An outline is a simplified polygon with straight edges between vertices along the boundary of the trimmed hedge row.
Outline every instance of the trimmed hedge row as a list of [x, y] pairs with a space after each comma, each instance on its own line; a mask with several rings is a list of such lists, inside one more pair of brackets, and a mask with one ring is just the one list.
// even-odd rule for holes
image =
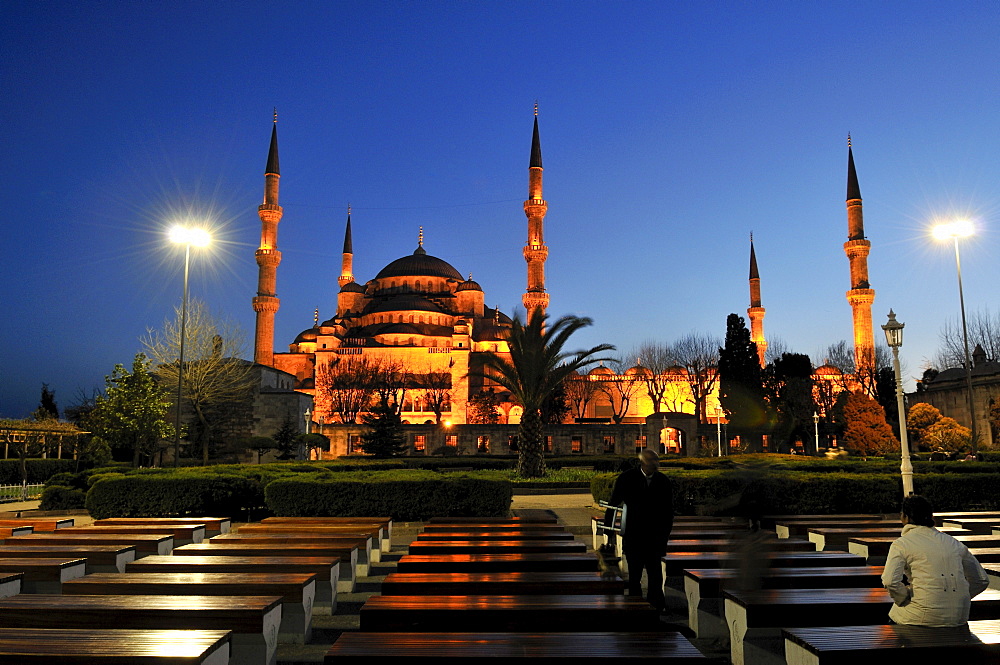
[[[771, 473], [698, 471], [694, 472], [668, 472], [673, 484], [675, 512], [679, 514], [730, 515], [744, 515], [750, 512], [770, 514], [896, 513], [903, 492], [899, 474], [813, 473]], [[1000, 475], [992, 473], [939, 473], [921, 475], [914, 478], [915, 490], [930, 500], [936, 511], [948, 511], [974, 509], [1000, 509]], [[606, 500], [610, 497], [616, 475], [596, 476], [591, 483], [591, 492], [596, 500]]]
[[412, 521], [423, 520], [433, 516], [464, 516], [487, 517], [508, 515], [512, 497], [511, 484], [506, 481], [477, 479], [439, 474], [424, 478], [422, 473], [420, 478], [410, 480], [354, 479], [313, 479], [303, 478], [275, 480], [264, 489], [268, 508], [277, 516], [342, 516], [349, 517], [379, 515], [388, 515], [397, 520]]
[[262, 485], [250, 479], [232, 475], [191, 475], [178, 473], [173, 475], [163, 474], [109, 475], [94, 483], [87, 494], [85, 506], [93, 518], [100, 519], [111, 517], [208, 515], [237, 516], [242, 511], [263, 505]]
[[[70, 459], [38, 459], [32, 458], [26, 460], [27, 482], [32, 485], [46, 482], [50, 477], [58, 473], [76, 471], [78, 461]], [[22, 480], [21, 464], [19, 459], [0, 459], [0, 484], [20, 484]]]

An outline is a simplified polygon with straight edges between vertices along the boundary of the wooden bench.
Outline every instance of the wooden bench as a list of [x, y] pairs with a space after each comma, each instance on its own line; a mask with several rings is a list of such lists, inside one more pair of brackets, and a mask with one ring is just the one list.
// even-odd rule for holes
[[592, 553], [566, 553], [564, 554], [464, 554], [442, 555], [403, 555], [397, 565], [397, 572], [404, 573], [494, 572], [565, 571], [599, 571], [599, 559]]
[[[866, 536], [849, 538], [848, 547], [850, 552], [866, 558], [869, 565], [884, 565], [889, 549], [898, 537], [888, 536], [875, 536], [871, 537]], [[1000, 538], [993, 536], [958, 535], [954, 538], [971, 549], [989, 550], [1000, 547]]]
[[262, 519], [261, 524], [275, 524], [282, 523], [293, 524], [342, 525], [365, 524], [374, 524], [380, 526], [383, 530], [383, 540], [379, 547], [381, 551], [388, 551], [391, 547], [391, 540], [393, 528], [392, 517], [287, 517], [276, 516]]
[[994, 564], [984, 564], [983, 566], [987, 573], [989, 580], [989, 588], [994, 589], [1000, 589], [1000, 565]]
[[707, 658], [683, 636], [677, 633], [651, 632], [621, 632], [568, 633], [545, 632], [476, 633], [448, 633], [344, 632], [327, 653], [325, 660], [326, 665], [365, 665], [382, 657], [408, 663], [414, 662], [423, 663], [445, 659], [488, 659], [492, 662], [496, 658], [522, 659], [529, 658], [535, 663], [565, 663], [580, 659], [598, 658], [607, 660], [648, 658], [674, 665], [696, 665], [707, 662]]
[[540, 530], [536, 531], [512, 531], [506, 532], [484, 531], [462, 531], [430, 532], [418, 534], [416, 541], [478, 540], [573, 540], [576, 536], [570, 531]]
[[413, 541], [409, 547], [409, 553], [416, 555], [445, 554], [494, 554], [515, 553], [583, 553], [587, 551], [586, 544], [575, 540], [558, 540], [554, 541], [546, 540], [528, 540], [524, 541], [510, 540], [488, 541], [458, 540], [456, 541]]
[[97, 526], [80, 526], [68, 527], [59, 531], [56, 535], [62, 535], [76, 533], [116, 534], [122, 535], [141, 534], [164, 535], [173, 536], [175, 546], [202, 542], [205, 538], [205, 526], [200, 524], [182, 525], [177, 524], [173, 525], [119, 525]]
[[934, 517], [936, 526], [942, 526], [944, 520], [977, 519], [997, 519], [1000, 524], [1000, 511], [953, 511], [951, 512], [945, 512], [935, 513]]
[[996, 620], [969, 621], [967, 626], [952, 628], [932, 628], [917, 626], [895, 625], [801, 628], [786, 629], [782, 631], [788, 665], [818, 665], [840, 663], [859, 665], [874, 663], [881, 665], [912, 665], [919, 662], [952, 662], [964, 665], [994, 665], [1000, 661], [1000, 621]]
[[0, 571], [0, 598], [12, 596], [19, 594], [22, 592], [25, 573], [21, 572], [8, 572]]
[[31, 527], [37, 532], [45, 532], [54, 531], [61, 528], [72, 527], [75, 523], [74, 518], [65, 518], [61, 519], [53, 518], [21, 518], [9, 519], [0, 519], [0, 527]]
[[224, 556], [151, 556], [126, 565], [126, 573], [268, 573], [311, 574], [316, 576], [316, 593], [314, 603], [314, 612], [332, 613], [336, 611], [339, 564], [339, 559], [327, 557], [246, 557]]
[[318, 544], [299, 544], [287, 543], [277, 544], [255, 543], [240, 544], [220, 543], [203, 543], [196, 545], [186, 545], [173, 551], [175, 556], [228, 556], [251, 557], [281, 557], [285, 558], [304, 557], [320, 557], [339, 560], [338, 591], [353, 592], [358, 578], [357, 547], [347, 547]]
[[153, 554], [158, 555], [168, 555], [174, 548], [173, 536], [148, 534], [111, 534], [89, 533], [68, 533], [71, 529], [62, 529], [57, 533], [33, 534], [4, 539], [3, 545], [26, 546], [33, 546], [37, 545], [48, 546], [70, 545], [74, 544], [89, 545], [132, 546], [136, 548], [136, 557]]
[[[680, 577], [685, 569], [694, 568], [738, 568], [742, 559], [733, 552], [675, 552], [661, 558], [664, 578]], [[772, 553], [761, 558], [767, 562], [768, 567], [804, 567], [859, 566], [866, 565], [863, 557], [847, 553], [837, 552], [785, 552], [783, 553]]]
[[[701, 551], [706, 552], [712, 551], [727, 552], [738, 550], [743, 546], [743, 541], [739, 539], [708, 539], [686, 540], [675, 540], [672, 535], [667, 547], [667, 552]], [[808, 540], [794, 539], [781, 539], [772, 538], [765, 541], [765, 545], [770, 551], [791, 552], [813, 552], [817, 551], [816, 545]]]
[[369, 551], [379, 547], [383, 537], [383, 529], [376, 525], [336, 526], [318, 526], [306, 528], [300, 525], [286, 524], [267, 525], [263, 524], [250, 524], [239, 527], [237, 535], [291, 534], [298, 535], [302, 534], [336, 536], [344, 538], [364, 538], [369, 541], [364, 547]]
[[97, 662], [106, 665], [135, 665], [139, 663], [151, 665], [229, 665], [231, 632], [226, 630], [99, 629], [27, 628], [0, 628], [0, 661], [22, 665], [92, 665]]
[[[725, 613], [730, 627], [731, 658], [734, 665], [759, 660], [758, 654], [753, 654], [745, 660], [749, 639], [755, 643], [749, 645], [750, 652], [763, 647], [764, 655], [772, 648], [782, 652], [777, 655], [783, 657], [783, 642], [780, 638], [782, 628], [814, 627], [829, 626], [833, 621], [851, 625], [886, 624], [892, 601], [885, 589], [766, 589], [748, 592], [724, 591]], [[970, 619], [1000, 619], [1000, 591], [986, 590], [971, 601]]]
[[[817, 550], [822, 551], [830, 550], [847, 551], [850, 538], [881, 537], [883, 536], [897, 538], [901, 536], [902, 526], [887, 527], [832, 528], [809, 528], [808, 533], [808, 539], [816, 544]], [[941, 528], [940, 532], [955, 536], [966, 535], [973, 535], [970, 531], [958, 529]]]
[[312, 610], [315, 598], [316, 574], [264, 573], [167, 573], [133, 572], [121, 573], [94, 574], [65, 583], [63, 587], [63, 595], [162, 595], [179, 596], [188, 595], [211, 596], [278, 596], [282, 598], [280, 624], [278, 638], [279, 643], [303, 644], [309, 641], [312, 631]]
[[87, 559], [83, 558], [0, 558], [0, 574], [6, 575], [20, 572], [23, 576], [20, 592], [29, 593], [58, 594], [62, 592], [62, 584], [85, 575]]
[[993, 517], [989, 518], [973, 518], [967, 519], [963, 518], [955, 519], [942, 519], [943, 526], [970, 530], [974, 533], [986, 535], [991, 534], [992, 529], [1000, 527], [1000, 517]]
[[779, 538], [806, 537], [811, 530], [820, 529], [851, 528], [855, 529], [868, 528], [891, 528], [902, 529], [902, 524], [897, 520], [862, 520], [852, 521], [830, 520], [804, 520], [800, 521], [788, 521], [776, 523], [774, 529]]
[[95, 526], [116, 525], [153, 525], [176, 524], [200, 524], [206, 527], [206, 537], [230, 532], [231, 520], [227, 517], [119, 517], [102, 519], [93, 521]]
[[457, 532], [488, 532], [505, 533], [531, 531], [547, 531], [560, 528], [559, 525], [555, 525], [550, 523], [526, 523], [522, 524], [471, 524], [467, 525], [457, 524], [426, 524], [423, 528], [423, 533]]
[[209, 542], [214, 543], [258, 543], [267, 544], [290, 543], [325, 544], [348, 547], [358, 547], [358, 555], [359, 574], [364, 575], [369, 574], [370, 565], [381, 561], [381, 553], [377, 546], [373, 547], [372, 539], [364, 535], [351, 536], [347, 535], [316, 534], [304, 533], [231, 533], [213, 537]]
[[30, 526], [20, 526], [0, 527], [0, 538], [8, 538], [28, 535], [33, 533], [33, 527], [29, 525]]
[[152, 626], [161, 629], [232, 630], [231, 657], [233, 662], [272, 665], [276, 662], [276, 647], [281, 615], [281, 596], [177, 596], [143, 595], [79, 596], [23, 594], [0, 600], [0, 628], [41, 628], [106, 629], [109, 623], [123, 629], [143, 629]]
[[53, 545], [49, 546], [37, 545], [16, 546], [10, 545], [0, 546], [0, 558], [86, 558], [86, 573], [103, 572], [124, 572], [126, 564], [136, 559], [136, 546], [115, 546], [82, 544], [80, 545]]
[[486, 625], [492, 631], [525, 631], [544, 626], [546, 630], [574, 632], [607, 631], [654, 631], [661, 628], [658, 611], [641, 598], [631, 598], [620, 595], [552, 595], [388, 596], [376, 595], [369, 598], [360, 610], [360, 630], [365, 632], [408, 631], [422, 632], [439, 630], [443, 625], [455, 632], [481, 632]]
[[459, 517], [433, 517], [428, 520], [428, 524], [440, 525], [444, 524], [461, 525], [512, 525], [535, 524], [557, 524], [558, 520], [554, 517], [511, 517], [507, 518]]
[[885, 519], [879, 514], [812, 514], [810, 515], [766, 515], [761, 518], [761, 527], [767, 529], [774, 530], [777, 524], [781, 523], [796, 522], [834, 521], [843, 522], [870, 521], [877, 521]]
[[381, 595], [481, 595], [485, 594], [508, 595], [567, 595], [624, 594], [625, 584], [621, 577], [599, 572], [507, 572], [485, 573], [401, 573], [397, 572], [387, 575], [381, 585]]
[[[732, 569], [689, 569], [684, 571], [684, 590], [688, 608], [689, 626], [699, 638], [728, 638], [729, 631], [725, 616], [722, 594], [725, 588], [737, 588], [740, 581], [740, 572]], [[860, 566], [856, 567], [783, 568], [771, 568], [761, 571], [760, 576], [753, 579], [761, 588], [882, 588], [881, 575], [884, 569], [879, 566]]]

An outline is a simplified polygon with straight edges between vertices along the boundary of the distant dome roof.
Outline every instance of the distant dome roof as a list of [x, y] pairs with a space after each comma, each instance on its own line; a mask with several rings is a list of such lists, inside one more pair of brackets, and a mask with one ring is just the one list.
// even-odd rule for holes
[[471, 290], [476, 291], [482, 291], [481, 286], [476, 282], [470, 279], [460, 283], [456, 289], [456, 292], [463, 291]]
[[602, 365], [592, 369], [587, 373], [590, 375], [614, 375], [614, 372], [609, 368]]
[[295, 339], [293, 343], [311, 342], [315, 342], [317, 339], [318, 330], [315, 328], [311, 328], [301, 332]]
[[340, 290], [342, 292], [346, 292], [365, 293], [366, 290], [364, 286], [361, 285], [354, 281], [351, 281], [343, 286]]
[[438, 304], [422, 296], [415, 294], [399, 294], [387, 298], [372, 301], [364, 310], [364, 314], [392, 311], [422, 311], [438, 313], [445, 313], [445, 310]]
[[377, 274], [376, 279], [392, 277], [418, 277], [425, 276], [452, 279], [460, 282], [464, 281], [462, 275], [452, 266], [443, 260], [425, 253], [421, 246], [414, 254], [402, 257], [390, 263]]

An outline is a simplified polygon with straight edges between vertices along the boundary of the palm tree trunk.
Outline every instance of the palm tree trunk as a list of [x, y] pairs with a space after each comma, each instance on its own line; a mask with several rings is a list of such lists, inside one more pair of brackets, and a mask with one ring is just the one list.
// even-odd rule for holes
[[543, 477], [546, 471], [543, 448], [544, 434], [544, 427], [538, 409], [530, 411], [525, 410], [518, 431], [519, 438], [518, 447], [519, 454], [517, 472], [522, 477]]

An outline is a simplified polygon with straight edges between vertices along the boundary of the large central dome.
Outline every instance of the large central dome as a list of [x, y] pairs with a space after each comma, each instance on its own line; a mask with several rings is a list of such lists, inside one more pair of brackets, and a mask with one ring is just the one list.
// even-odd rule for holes
[[442, 259], [426, 254], [421, 246], [411, 255], [405, 256], [395, 260], [389, 264], [378, 273], [375, 279], [395, 277], [436, 277], [456, 280], [460, 282], [464, 280], [463, 276], [451, 265]]

